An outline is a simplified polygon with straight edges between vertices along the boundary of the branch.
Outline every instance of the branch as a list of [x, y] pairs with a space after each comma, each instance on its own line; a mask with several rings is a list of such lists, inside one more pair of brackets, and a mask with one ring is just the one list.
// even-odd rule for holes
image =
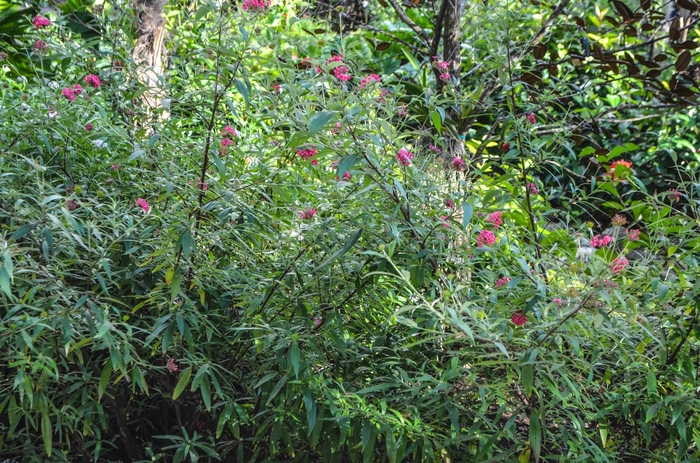
[[448, 0], [442, 0], [442, 1], [438, 15], [436, 19], [433, 38], [430, 46], [428, 54], [428, 58], [431, 58], [437, 54], [439, 43], [441, 39], [442, 27], [446, 11]]
[[412, 20], [408, 16], [401, 6], [398, 4], [396, 0], [387, 0], [389, 1], [401, 20], [420, 36], [426, 44], [430, 44], [430, 38], [426, 32]]

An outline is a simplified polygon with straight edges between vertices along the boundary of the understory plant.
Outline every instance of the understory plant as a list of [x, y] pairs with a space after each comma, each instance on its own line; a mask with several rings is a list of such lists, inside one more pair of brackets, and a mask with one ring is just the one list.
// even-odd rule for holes
[[[696, 461], [700, 455], [698, 378], [700, 295], [698, 252], [699, 172], [694, 164], [677, 162], [678, 184], [669, 190], [649, 189], [629, 159], [642, 148], [630, 143], [599, 152], [557, 132], [540, 133], [545, 111], [530, 101], [531, 88], [518, 77], [522, 69], [502, 55], [491, 54], [483, 66], [502, 72], [502, 91], [486, 102], [469, 133], [459, 133], [454, 113], [478, 101], [478, 87], [443, 80], [443, 91], [436, 91], [441, 59], [420, 61], [409, 52], [392, 73], [379, 70], [363, 34], [329, 34], [312, 19], [295, 15], [294, 6], [249, 0], [238, 6], [211, 2], [172, 9], [170, 69], [155, 91], [138, 80], [140, 63], [130, 60], [130, 16], [125, 2], [107, 3], [96, 17], [100, 40], [87, 42], [73, 33], [58, 12], [26, 18], [26, 40], [15, 52], [32, 64], [30, 75], [8, 61], [0, 77], [0, 456], [22, 462], [97, 461], [375, 462], [600, 461]], [[489, 11], [498, 21], [479, 47], [514, 41], [533, 30], [530, 22], [517, 23], [512, 4]], [[570, 154], [598, 157], [599, 170], [561, 168]], [[571, 175], [586, 187], [565, 189]]]

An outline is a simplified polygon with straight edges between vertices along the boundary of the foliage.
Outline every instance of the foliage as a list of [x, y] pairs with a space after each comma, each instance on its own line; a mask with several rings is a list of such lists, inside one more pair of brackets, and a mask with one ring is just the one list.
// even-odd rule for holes
[[[469, 46], [464, 69], [485, 69], [438, 88], [433, 58], [414, 54], [410, 46], [375, 47], [367, 31], [338, 34], [278, 3], [263, 11], [212, 2], [174, 5], [168, 14], [171, 52], [162, 108], [147, 108], [130, 54], [133, 19], [126, 3], [116, 1], [90, 13], [100, 40], [79, 36], [62, 13], [51, 12], [49, 28], [33, 29], [30, 9], [14, 17], [23, 28], [0, 77], [0, 166], [0, 316], [0, 454], [23, 461], [389, 461], [696, 461], [699, 456], [697, 363], [700, 289], [698, 261], [698, 170], [689, 158], [677, 157], [663, 168], [676, 173], [676, 191], [652, 184], [644, 158], [658, 151], [627, 121], [608, 150], [566, 135], [561, 98], [578, 75], [573, 64], [561, 62], [560, 78], [545, 75], [537, 92], [522, 78], [529, 62], [516, 69], [509, 60], [538, 30], [544, 6], [499, 3], [475, 6], [462, 34]], [[607, 97], [610, 108], [636, 96], [633, 80], [622, 78]], [[582, 107], [601, 103], [592, 85], [570, 97]], [[484, 81], [494, 71], [501, 88], [483, 99]], [[30, 51], [40, 39], [50, 48]], [[409, 12], [422, 28], [429, 22]], [[598, 167], [580, 161], [594, 156]], [[467, 133], [459, 126], [472, 117]]]

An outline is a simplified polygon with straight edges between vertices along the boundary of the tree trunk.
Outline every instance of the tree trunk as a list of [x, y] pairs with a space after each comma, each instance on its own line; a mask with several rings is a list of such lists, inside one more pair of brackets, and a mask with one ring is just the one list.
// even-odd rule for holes
[[443, 44], [443, 60], [450, 63], [449, 73], [459, 87], [461, 61], [461, 20], [465, 5], [463, 0], [447, 0], [444, 21]]
[[[162, 15], [165, 0], [136, 0], [137, 17], [139, 22], [137, 32], [137, 43], [132, 54], [133, 59], [137, 66], [137, 73], [140, 82], [150, 89], [143, 94], [143, 100], [150, 110], [162, 107], [162, 92], [164, 85], [163, 74], [164, 48], [163, 44], [165, 32], [165, 20]], [[167, 118], [167, 113], [163, 113], [163, 118]]]

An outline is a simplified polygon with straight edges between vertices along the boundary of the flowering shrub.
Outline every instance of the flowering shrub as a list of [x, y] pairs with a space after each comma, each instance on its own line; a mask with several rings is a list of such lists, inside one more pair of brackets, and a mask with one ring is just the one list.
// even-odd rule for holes
[[[380, 47], [357, 32], [340, 38], [282, 4], [247, 0], [239, 6], [207, 4], [173, 28], [164, 107], [147, 107], [121, 19], [123, 10], [105, 3], [98, 48], [66, 31], [47, 38], [67, 20], [24, 17], [27, 55], [43, 39], [71, 61], [32, 61], [33, 72], [22, 75], [13, 63], [2, 68], [0, 102], [0, 324], [0, 455], [24, 461], [572, 461], [643, 461], [664, 453], [689, 462], [700, 458], [696, 434], [700, 405], [696, 367], [700, 293], [697, 225], [698, 167], [680, 163], [678, 191], [651, 192], [628, 165], [609, 161], [625, 152], [607, 153], [578, 145], [568, 126], [551, 124], [545, 92], [534, 92], [511, 73], [528, 63], [526, 55], [516, 67], [502, 63], [510, 41], [486, 34], [470, 46], [474, 55], [501, 47], [502, 54], [480, 63], [510, 85], [479, 102], [479, 122], [466, 133], [460, 133], [455, 108], [476, 104], [484, 85], [450, 75], [447, 62], [406, 53], [356, 82], [350, 72], [381, 66], [367, 54]], [[584, 154], [570, 174], [580, 180], [594, 154], [602, 170], [581, 189], [565, 190], [539, 169], [555, 169], [559, 148]], [[601, 218], [573, 213], [555, 202], [616, 211]], [[472, 7], [507, 19], [514, 15], [497, 2]], [[541, 29], [539, 17], [516, 25], [524, 37]], [[438, 93], [438, 79], [454, 82]]]

